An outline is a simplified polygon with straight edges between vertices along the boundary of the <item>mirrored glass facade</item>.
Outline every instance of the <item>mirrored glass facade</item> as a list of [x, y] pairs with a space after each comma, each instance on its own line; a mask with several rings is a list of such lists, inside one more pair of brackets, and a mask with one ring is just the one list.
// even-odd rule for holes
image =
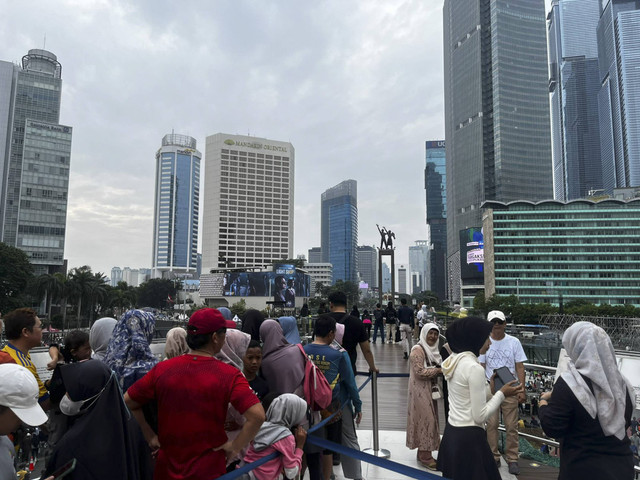
[[551, 109], [552, 143], [554, 198], [561, 201], [587, 197], [589, 192], [603, 188], [598, 107], [598, 93], [600, 89], [597, 53], [597, 26], [600, 14], [600, 0], [554, 0], [550, 14], [548, 28], [550, 75], [549, 86]]
[[446, 277], [445, 272], [447, 241], [447, 225], [446, 156], [445, 141], [426, 141], [426, 157], [425, 180], [427, 222], [429, 245], [427, 260], [428, 266], [424, 289], [436, 292], [441, 300], [446, 298]]
[[640, 185], [640, 0], [608, 0], [605, 5], [597, 27], [600, 91], [598, 97], [601, 128], [600, 132], [604, 187], [608, 194], [615, 188], [634, 187]]
[[184, 135], [170, 134], [163, 137], [162, 146], [156, 154], [156, 187], [154, 216], [153, 275], [159, 277], [168, 273], [196, 273], [198, 256], [197, 251], [199, 209], [200, 164], [201, 154], [196, 148], [196, 139]]
[[331, 263], [333, 267], [333, 283], [339, 280], [357, 282], [357, 248], [358, 226], [357, 193], [357, 182], [353, 180], [346, 180], [324, 192], [321, 196], [321, 239], [322, 261], [326, 263]]
[[65, 231], [72, 128], [59, 124], [61, 93], [61, 66], [54, 54], [45, 50], [33, 49], [23, 57], [21, 67], [13, 66], [13, 74], [9, 76], [9, 68], [4, 64], [0, 78], [0, 106], [4, 109], [7, 105], [7, 91], [11, 92], [8, 113], [3, 109], [0, 123], [8, 129], [5, 137], [7, 141], [3, 156], [2, 196], [0, 200], [1, 237], [3, 242], [23, 249], [35, 266], [35, 274], [53, 273], [63, 267]]
[[539, 200], [553, 198], [548, 89], [548, 70], [544, 0], [444, 0], [444, 45], [447, 220], [448, 296], [453, 301], [460, 300], [460, 279], [453, 276], [458, 269], [455, 263], [459, 253], [459, 230], [480, 226], [482, 220], [480, 206], [486, 200], [512, 201], [518, 199]]

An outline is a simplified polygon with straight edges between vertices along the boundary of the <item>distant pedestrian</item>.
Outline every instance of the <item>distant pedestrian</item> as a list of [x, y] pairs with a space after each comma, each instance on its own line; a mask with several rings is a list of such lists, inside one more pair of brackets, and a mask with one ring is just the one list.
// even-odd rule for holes
[[364, 309], [362, 316], [362, 321], [367, 331], [367, 334], [370, 339], [371, 334], [372, 322], [371, 315], [368, 311], [367, 309]]
[[396, 321], [397, 323], [397, 312], [393, 306], [393, 302], [388, 302], [387, 306], [385, 310], [385, 322], [387, 327], [389, 331], [389, 335], [388, 342], [390, 343], [394, 343], [393, 330], [394, 325], [397, 329]]
[[357, 305], [353, 305], [350, 315], [356, 318], [360, 319], [360, 313], [358, 308]]
[[384, 320], [384, 313], [381, 308], [381, 304], [379, 302], [373, 312], [374, 320], [374, 328], [373, 339], [372, 343], [375, 344], [378, 334], [380, 332], [381, 342], [383, 345], [385, 343]]
[[412, 334], [415, 326], [413, 310], [407, 306], [407, 298], [401, 298], [401, 306], [398, 310], [397, 315], [398, 319], [398, 323], [402, 337], [402, 346], [404, 359], [408, 359], [409, 353], [412, 347]]

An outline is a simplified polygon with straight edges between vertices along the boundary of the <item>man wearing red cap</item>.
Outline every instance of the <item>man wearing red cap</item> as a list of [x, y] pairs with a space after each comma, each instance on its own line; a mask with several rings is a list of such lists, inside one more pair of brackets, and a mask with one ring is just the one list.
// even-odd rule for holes
[[[187, 342], [190, 348], [189, 353], [159, 363], [150, 372], [128, 389], [124, 399], [139, 423], [146, 439], [157, 458], [154, 480], [192, 480], [217, 477], [226, 473], [226, 459], [234, 457], [254, 438], [266, 416], [260, 402], [239, 370], [214, 358], [224, 345], [226, 329], [236, 327], [232, 321], [226, 321], [220, 312], [215, 309], [207, 308], [199, 310], [192, 315], [187, 326]], [[223, 430], [229, 403], [245, 417], [246, 421], [239, 435], [229, 442]], [[141, 407], [152, 400], [158, 400], [158, 433], [154, 432], [145, 420]]]

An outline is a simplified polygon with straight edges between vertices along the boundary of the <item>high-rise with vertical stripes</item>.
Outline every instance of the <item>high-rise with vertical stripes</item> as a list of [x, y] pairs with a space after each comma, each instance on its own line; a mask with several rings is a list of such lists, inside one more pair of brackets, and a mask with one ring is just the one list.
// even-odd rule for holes
[[152, 274], [155, 278], [165, 277], [170, 278], [177, 274], [189, 274], [196, 275], [198, 255], [197, 251], [199, 212], [200, 168], [201, 154], [196, 148], [196, 140], [189, 136], [171, 133], [163, 136], [161, 148], [156, 152], [156, 184], [154, 210], [154, 222]]

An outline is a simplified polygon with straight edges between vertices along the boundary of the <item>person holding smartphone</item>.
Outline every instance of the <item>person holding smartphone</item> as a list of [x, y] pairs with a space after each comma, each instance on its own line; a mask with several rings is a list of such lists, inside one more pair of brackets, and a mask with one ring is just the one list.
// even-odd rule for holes
[[[496, 370], [504, 367], [508, 368], [513, 377], [517, 379], [522, 386], [525, 382], [525, 372], [524, 363], [527, 359], [526, 355], [519, 340], [511, 335], [506, 334], [506, 319], [504, 313], [498, 310], [490, 311], [487, 318], [492, 327], [490, 336], [491, 344], [485, 352], [481, 351], [478, 360], [484, 368], [487, 380], [491, 380]], [[500, 408], [487, 422], [487, 438], [497, 465], [500, 466], [501, 458], [498, 448], [498, 436], [499, 416], [501, 410], [506, 431], [506, 443], [505, 452], [510, 475], [519, 475], [518, 456], [518, 405], [527, 399], [524, 390], [516, 396], [505, 399]]]

